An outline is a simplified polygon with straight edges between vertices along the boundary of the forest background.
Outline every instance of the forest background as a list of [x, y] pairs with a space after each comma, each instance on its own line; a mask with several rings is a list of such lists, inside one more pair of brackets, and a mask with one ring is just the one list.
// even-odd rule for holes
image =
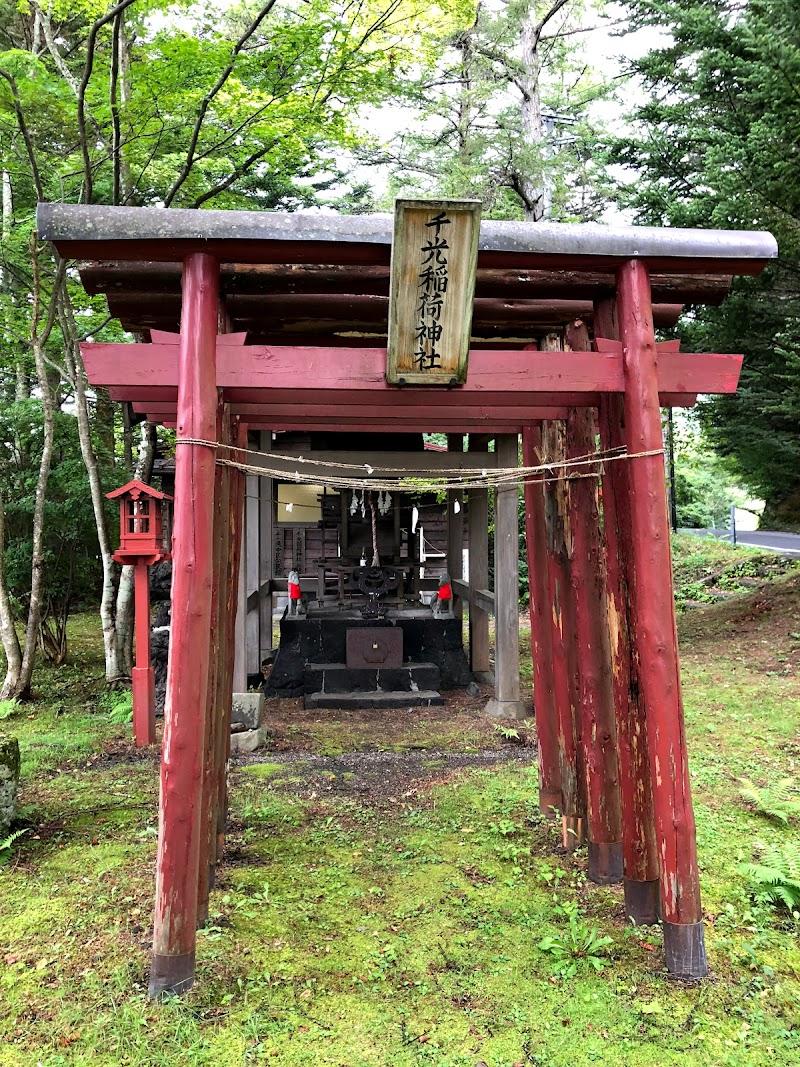
[[48, 5], [0, 0], [0, 633], [8, 665], [0, 699], [29, 694], [37, 652], [56, 663], [66, 657], [66, 619], [76, 605], [100, 602], [107, 682], [114, 684], [131, 673], [132, 575], [112, 562], [114, 514], [103, 494], [134, 476], [148, 479], [157, 445], [156, 428], [87, 385], [78, 346], [83, 339], [123, 340], [119, 326], [36, 237], [34, 219], [36, 201], [349, 213], [389, 210], [395, 194], [479, 197], [489, 218], [565, 221], [623, 220], [662, 225], [770, 229], [778, 238], [781, 256], [758, 278], [740, 279], [721, 308], [687, 308], [676, 331], [693, 351], [739, 351], [746, 357], [737, 396], [705, 400], [680, 427], [676, 497], [680, 523], [703, 526], [749, 495], [765, 500], [764, 526], [800, 529], [800, 339], [798, 294], [800, 198], [800, 10], [789, 0], [633, 0], [613, 4], [575, 0], [439, 0], [270, 0], [266, 3], [161, 3], [156, 0], [53, 0]]

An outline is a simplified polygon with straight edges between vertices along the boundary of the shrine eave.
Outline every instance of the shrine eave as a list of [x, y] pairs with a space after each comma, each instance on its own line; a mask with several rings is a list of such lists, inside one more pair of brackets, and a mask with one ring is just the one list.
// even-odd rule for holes
[[[37, 209], [37, 226], [40, 238], [52, 241], [63, 257], [95, 260], [176, 262], [193, 251], [208, 251], [224, 262], [270, 263], [389, 264], [393, 225], [391, 215], [344, 216], [322, 213], [312, 214], [40, 204]], [[777, 256], [777, 241], [767, 232], [498, 221], [483, 221], [479, 241], [479, 268], [556, 266], [593, 270], [634, 258], [645, 259], [651, 267], [696, 273], [758, 273], [767, 261]]]

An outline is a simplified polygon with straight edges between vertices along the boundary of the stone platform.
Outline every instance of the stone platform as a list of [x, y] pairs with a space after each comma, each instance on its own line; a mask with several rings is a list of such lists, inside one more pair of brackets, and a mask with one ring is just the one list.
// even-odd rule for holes
[[[307, 707], [408, 707], [442, 702], [438, 690], [465, 688], [473, 679], [462, 644], [462, 624], [460, 619], [436, 618], [428, 608], [389, 610], [383, 618], [365, 617], [357, 610], [311, 612], [305, 617], [283, 616], [280, 625], [280, 644], [265, 690], [266, 696], [289, 697], [305, 696]], [[362, 628], [398, 627], [403, 631], [403, 667], [347, 668], [347, 630]], [[355, 703], [344, 703], [350, 697]]]

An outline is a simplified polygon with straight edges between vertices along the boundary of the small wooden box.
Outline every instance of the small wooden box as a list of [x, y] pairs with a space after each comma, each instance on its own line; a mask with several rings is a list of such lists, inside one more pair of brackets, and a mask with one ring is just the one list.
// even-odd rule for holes
[[403, 630], [398, 627], [388, 626], [386, 627], [356, 627], [346, 630], [346, 667], [352, 669], [366, 668], [371, 669], [400, 668], [403, 664]]

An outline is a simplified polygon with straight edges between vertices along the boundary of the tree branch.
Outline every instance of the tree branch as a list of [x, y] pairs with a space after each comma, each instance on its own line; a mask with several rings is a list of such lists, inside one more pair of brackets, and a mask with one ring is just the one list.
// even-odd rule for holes
[[77, 117], [80, 142], [84, 166], [84, 176], [86, 192], [85, 198], [87, 203], [91, 203], [93, 198], [93, 190], [92, 167], [86, 130], [86, 93], [93, 69], [95, 46], [98, 33], [105, 26], [133, 4], [136, 0], [122, 0], [110, 10], [93, 24], [89, 33], [86, 44], [86, 59], [82, 78], [77, 92], [78, 106]]
[[[205, 95], [198, 111], [190, 139], [185, 162], [167, 195], [164, 202], [164, 207], [169, 207], [188, 177], [194, 164], [197, 145], [206, 115], [213, 100], [225, 85], [233, 70], [237, 59], [244, 46], [276, 4], [278, 0], [268, 0], [235, 44], [229, 61], [214, 85]], [[193, 206], [198, 206], [197, 201]]]
[[534, 50], [538, 45], [543, 31], [546, 25], [557, 15], [560, 10], [570, 2], [570, 0], [555, 0], [551, 7], [535, 27], [533, 32], [534, 46]]
[[227, 178], [197, 198], [190, 206], [194, 209], [198, 208], [204, 203], [229, 187], [240, 177], [244, 175], [250, 167], [275, 147], [275, 141], [253, 153], [233, 170]]
[[16, 81], [9, 73], [0, 68], [0, 77], [6, 80], [10, 88], [18, 127], [24, 142], [34, 185], [39, 201], [44, 201], [43, 187], [34, 149], [23, 111]]

